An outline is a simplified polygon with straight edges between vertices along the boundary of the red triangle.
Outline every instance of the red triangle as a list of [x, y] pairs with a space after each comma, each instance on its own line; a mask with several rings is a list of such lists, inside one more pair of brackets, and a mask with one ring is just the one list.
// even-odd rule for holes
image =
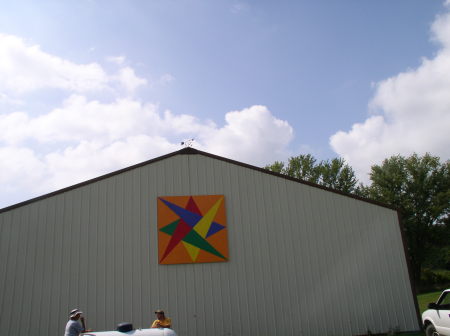
[[191, 197], [189, 199], [185, 209], [189, 211], [197, 214], [198, 215], [202, 216], [202, 214], [199, 209], [191, 195]]
[[167, 256], [178, 244], [192, 229], [186, 222], [181, 219], [180, 220], [172, 236], [160, 261], [161, 263]]

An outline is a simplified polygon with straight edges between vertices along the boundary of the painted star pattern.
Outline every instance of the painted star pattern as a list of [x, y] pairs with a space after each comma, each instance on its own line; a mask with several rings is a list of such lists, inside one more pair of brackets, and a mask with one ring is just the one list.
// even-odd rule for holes
[[158, 198], [168, 209], [178, 217], [176, 220], [160, 228], [160, 232], [171, 236], [158, 262], [163, 263], [164, 261], [178, 245], [182, 243], [193, 263], [196, 262], [201, 250], [217, 257], [224, 261], [228, 259], [210, 243], [207, 239], [212, 236], [225, 229], [225, 226], [216, 222], [215, 218], [218, 211], [223, 204], [224, 200], [223, 196], [219, 197], [215, 196], [217, 199], [210, 208], [202, 213], [196, 203], [194, 197], [190, 196], [186, 205], [183, 207], [167, 200], [163, 197]]

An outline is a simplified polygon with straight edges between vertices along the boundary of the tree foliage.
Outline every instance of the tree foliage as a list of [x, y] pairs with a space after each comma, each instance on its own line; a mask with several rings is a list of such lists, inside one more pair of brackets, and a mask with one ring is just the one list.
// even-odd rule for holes
[[354, 170], [350, 166], [346, 164], [344, 160], [340, 158], [335, 158], [330, 161], [322, 161], [320, 166], [321, 178], [320, 183], [325, 186], [338, 190], [345, 192], [351, 193], [355, 191], [355, 187], [357, 183], [357, 179]]
[[[370, 175], [371, 185], [360, 189], [363, 194], [372, 199], [391, 205], [400, 210], [405, 230], [406, 238], [416, 283], [420, 282], [420, 272], [428, 251], [432, 250], [441, 238], [438, 232], [446, 232], [446, 226], [448, 222], [450, 207], [450, 161], [441, 163], [439, 158], [426, 154], [421, 157], [416, 154], [406, 158], [399, 155], [388, 158], [380, 165], [372, 166]], [[440, 243], [448, 245], [448, 238]]]
[[357, 181], [354, 170], [350, 166], [346, 164], [344, 160], [340, 158], [335, 158], [331, 160], [327, 160], [318, 162], [312, 155], [307, 154], [289, 158], [287, 165], [282, 162], [277, 161], [271, 165], [269, 165], [264, 168], [272, 171], [283, 174], [306, 181], [319, 184], [331, 188], [349, 193], [354, 192]]

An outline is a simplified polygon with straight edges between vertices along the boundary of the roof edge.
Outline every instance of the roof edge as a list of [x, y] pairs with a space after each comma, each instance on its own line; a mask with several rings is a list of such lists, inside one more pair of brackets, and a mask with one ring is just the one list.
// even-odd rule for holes
[[69, 186], [40, 196], [0, 209], [0, 213], [6, 212], [13, 209], [21, 207], [28, 204], [60, 194], [64, 193], [71, 190], [94, 183], [113, 176], [141, 167], [178, 155], [194, 155], [198, 154], [247, 168], [278, 177], [299, 183], [331, 192], [365, 202], [393, 210], [398, 212], [398, 209], [383, 203], [366, 198], [327, 187], [307, 181], [295, 178], [245, 163], [206, 152], [195, 149], [191, 147], [185, 147], [183, 149], [173, 152], [124, 168]]
[[238, 161], [195, 149], [191, 148], [184, 148], [192, 150], [192, 151], [181, 153], [179, 154], [199, 154], [244, 167], [255, 170], [289, 180], [306, 185], [324, 190], [344, 196], [346, 196], [357, 200], [376, 205], [396, 211], [400, 211], [394, 207], [387, 204], [353, 194], [345, 192], [328, 187], [315, 183], [292, 177], [279, 173], [274, 172], [266, 169], [248, 164]]
[[188, 147], [183, 149], [154, 158], [134, 165], [111, 172], [88, 180], [51, 192], [16, 204], [8, 206], [4, 208], [0, 209], [0, 213], [2, 213], [25, 205], [47, 198], [81, 187], [116, 175], [120, 174], [124, 172], [150, 164], [180, 154], [192, 154]]

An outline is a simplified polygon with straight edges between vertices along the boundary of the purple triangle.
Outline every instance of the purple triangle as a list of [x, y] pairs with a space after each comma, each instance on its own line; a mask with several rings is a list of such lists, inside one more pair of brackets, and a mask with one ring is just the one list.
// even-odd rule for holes
[[206, 238], [207, 238], [212, 235], [220, 231], [226, 227], [222, 225], [215, 222], [213, 222], [210, 227], [206, 236]]

